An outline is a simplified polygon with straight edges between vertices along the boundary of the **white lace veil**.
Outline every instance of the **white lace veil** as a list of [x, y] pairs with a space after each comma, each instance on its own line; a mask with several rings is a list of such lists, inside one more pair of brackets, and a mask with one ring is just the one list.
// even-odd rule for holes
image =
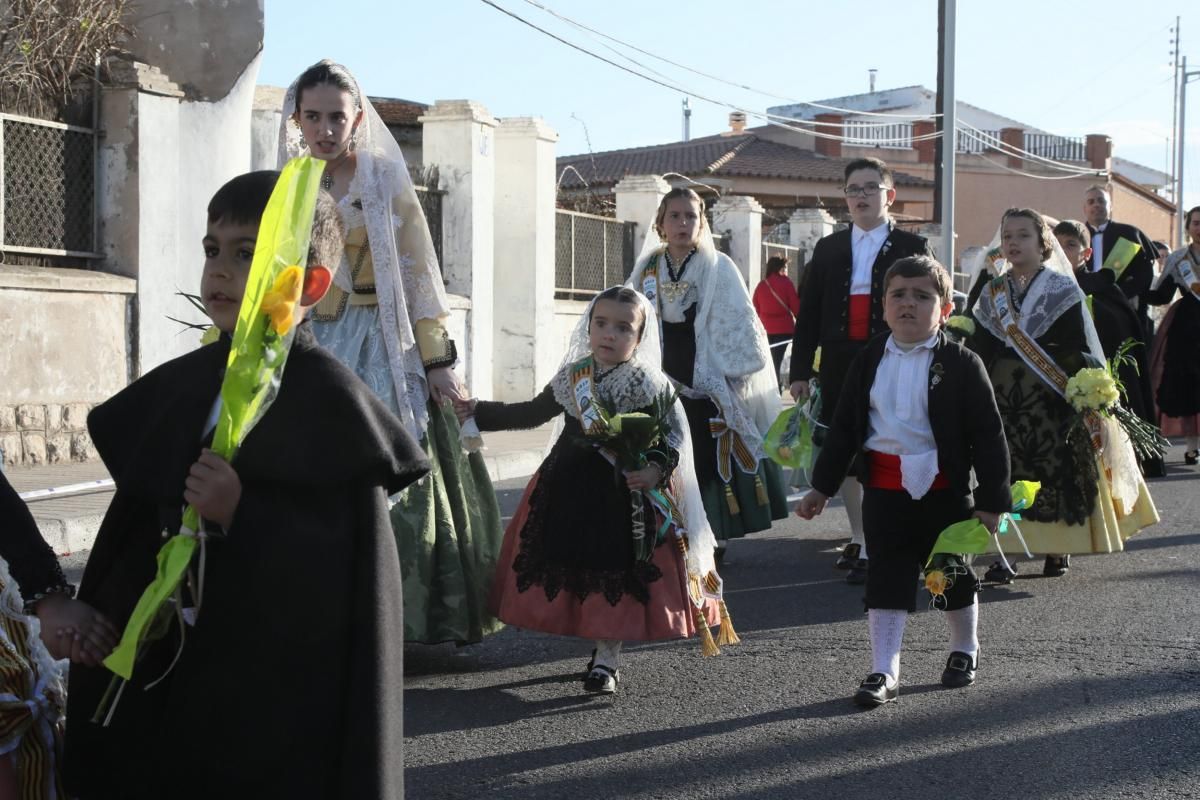
[[[1022, 303], [1019, 322], [1020, 327], [1033, 338], [1041, 337], [1057, 319], [1078, 301], [1078, 312], [1081, 316], [1088, 354], [1101, 364], [1106, 360], [1087, 302], [1087, 297], [1079, 285], [1071, 265], [1056, 237], [1050, 234], [1051, 254], [1044, 264], [1047, 271], [1056, 277], [1045, 281], [1050, 275], [1034, 280]], [[965, 265], [970, 273], [972, 287], [984, 269], [993, 277], [1007, 274], [1011, 265], [1000, 255], [1001, 225], [987, 247], [978, 252], [972, 263]], [[988, 294], [985, 290], [976, 301], [974, 308], [976, 320], [1002, 341], [1006, 338]]]
[[[712, 400], [725, 415], [727, 423], [737, 432], [758, 462], [766, 457], [761, 440], [782, 410], [778, 381], [765, 330], [753, 307], [745, 281], [730, 258], [718, 251], [707, 219], [703, 215], [696, 247], [688, 268], [703, 276], [696, 314], [696, 361], [693, 372], [693, 389]], [[633, 271], [626, 285], [641, 292], [644, 269], [667, 247], [656, 230], [656, 216], [647, 224], [647, 233]], [[730, 377], [732, 365], [753, 367], [738, 377]]]
[[[405, 427], [421, 436], [426, 431], [428, 390], [419, 357], [414, 359], [409, 352], [416, 347], [414, 326], [417, 319], [441, 319], [450, 313], [433, 242], [404, 158], [398, 144], [352, 75], [364, 116], [354, 135], [355, 172], [350, 187], [350, 196], [338, 205], [350, 228], [358, 212], [365, 222], [373, 265], [380, 325], [399, 405], [399, 416]], [[279, 164], [309, 152], [295, 117], [298, 78], [287, 90], [282, 111], [279, 145]], [[345, 259], [335, 273], [335, 284], [351, 292], [353, 279]], [[361, 200], [361, 212], [351, 203], [353, 199]]]
[[[678, 452], [678, 462], [672, 482], [675, 493], [674, 499], [683, 518], [682, 523], [688, 534], [687, 569], [690, 576], [702, 578], [711, 574], [716, 575], [714, 553], [716, 541], [705, 511], [696, 475], [689, 425], [681, 403], [676, 399], [670, 420], [671, 432], [667, 442]], [[636, 293], [646, 322], [643, 335], [628, 363], [640, 367], [650, 381], [653, 394], [672, 390], [671, 381], [662, 370], [660, 329], [654, 308], [641, 293]], [[569, 368], [591, 352], [589, 323], [596, 300], [593, 299], [573, 330], [568, 347], [555, 374], [554, 382], [559, 383], [565, 374], [569, 383]], [[562, 433], [564, 416], [560, 416], [554, 425], [550, 446], [554, 444]], [[556, 398], [561, 392], [561, 387], [556, 387]]]

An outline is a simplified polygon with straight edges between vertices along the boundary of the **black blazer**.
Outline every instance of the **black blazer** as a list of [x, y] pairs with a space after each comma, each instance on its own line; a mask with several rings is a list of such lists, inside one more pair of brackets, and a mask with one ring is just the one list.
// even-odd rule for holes
[[[812, 375], [811, 365], [817, 347], [848, 341], [848, 311], [853, 260], [852, 253], [851, 228], [822, 237], [816, 244], [811, 260], [805, 269], [805, 277], [801, 289], [801, 308], [797, 318], [793, 341], [789, 382], [808, 380]], [[914, 255], [933, 255], [928, 242], [924, 237], [897, 229], [889, 222], [890, 231], [875, 260], [872, 271], [870, 336], [887, 331], [882, 312], [883, 278], [888, 268], [897, 260]]]
[[[972, 467], [979, 485], [974, 490], [975, 508], [996, 513], [1011, 510], [1009, 450], [990, 380], [979, 356], [939, 332], [927, 382], [929, 418], [938, 453], [939, 469], [956, 491], [969, 494]], [[879, 334], [852, 362], [831, 426], [814, 467], [811, 486], [827, 496], [834, 496], [853, 462], [857, 457], [857, 474], [866, 485], [870, 466], [864, 455], [869, 426], [870, 393], [888, 336]]]
[[[1109, 221], [1103, 233], [1102, 256], [1106, 259], [1120, 238], [1124, 238], [1141, 245], [1141, 249], [1123, 272], [1116, 285], [1130, 301], [1136, 298], [1141, 301], [1137, 310], [1139, 318], [1144, 321], [1148, 319], [1145, 296], [1152, 284], [1157, 251], [1152, 241], [1139, 229], [1130, 225]], [[1095, 235], [1096, 229], [1088, 223], [1089, 235]]]

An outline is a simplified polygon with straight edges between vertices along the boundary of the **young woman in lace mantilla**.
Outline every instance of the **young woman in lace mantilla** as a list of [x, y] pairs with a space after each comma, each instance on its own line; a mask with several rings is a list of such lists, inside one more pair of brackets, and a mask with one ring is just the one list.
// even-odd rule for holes
[[502, 535], [499, 510], [481, 454], [462, 454], [458, 424], [445, 402], [466, 394], [452, 368], [458, 356], [445, 326], [451, 314], [430, 233], [400, 148], [347, 68], [324, 60], [306, 70], [289, 88], [284, 102], [279, 163], [305, 153], [327, 162], [323, 185], [334, 197], [347, 226], [345, 253], [329, 293], [312, 314], [312, 327], [320, 343], [348, 365], [394, 412], [424, 448], [433, 468], [431, 475], [398, 495], [390, 513], [402, 566], [405, 641], [475, 643], [500, 626], [486, 611], [486, 595]]
[[1071, 433], [1078, 414], [1064, 397], [1063, 384], [1083, 367], [1103, 364], [1103, 351], [1082, 294], [1063, 252], [1039, 213], [1030, 209], [1010, 209], [1003, 218], [999, 235], [985, 254], [997, 246], [1004, 260], [995, 266], [998, 276], [985, 283], [970, 313], [978, 324], [966, 343], [980, 355], [989, 371], [1010, 451], [1012, 480], [1040, 481], [1041, 489], [1034, 504], [1022, 513], [1020, 528], [1031, 552], [1046, 554], [1103, 553], [1123, 550], [1125, 539], [1159, 519], [1128, 440], [1118, 424], [1108, 419], [1097, 435], [1106, 442], [1101, 453], [1090, 437]]
[[781, 410], [778, 377], [774, 375], [767, 337], [752, 304], [744, 279], [730, 258], [716, 250], [700, 197], [690, 189], [676, 188], [663, 196], [651, 231], [627, 285], [644, 293], [661, 317], [662, 367], [679, 389], [696, 452], [695, 467], [710, 523], [720, 541], [771, 528], [772, 521], [787, 516], [786, 495], [779, 467], [765, 457], [761, 440]]

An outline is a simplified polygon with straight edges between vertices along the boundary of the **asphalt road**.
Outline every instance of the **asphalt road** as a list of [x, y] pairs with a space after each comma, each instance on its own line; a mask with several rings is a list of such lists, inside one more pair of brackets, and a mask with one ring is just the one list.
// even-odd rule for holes
[[[807, 524], [793, 517], [768, 532], [734, 542], [723, 570], [731, 613], [744, 642], [704, 659], [694, 640], [628, 646], [619, 693], [608, 698], [584, 696], [580, 681], [590, 642], [508, 629], [469, 648], [406, 647], [405, 763], [408, 798], [994, 798], [1200, 798], [1200, 617], [1194, 609], [1200, 581], [1200, 469], [1182, 467], [1182, 448], [1176, 446], [1169, 476], [1150, 485], [1164, 521], [1131, 540], [1124, 554], [1073, 558], [1068, 577], [1042, 579], [1038, 560], [1011, 586], [985, 588], [980, 620], [981, 660], [976, 686], [946, 691], [938, 681], [947, 656], [945, 623], [934, 610], [912, 617], [906, 631], [899, 702], [862, 712], [848, 699], [871, 664], [860, 589], [846, 585], [831, 564], [844, 536], [837, 513]], [[516, 501], [511, 490], [502, 496], [510, 509]]]

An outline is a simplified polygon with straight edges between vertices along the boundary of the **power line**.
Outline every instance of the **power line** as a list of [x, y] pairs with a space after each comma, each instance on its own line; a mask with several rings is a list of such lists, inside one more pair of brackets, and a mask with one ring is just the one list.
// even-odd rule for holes
[[[485, 4], [537, 31], [544, 34], [569, 47], [633, 75], [670, 90], [691, 96], [708, 103], [727, 108], [764, 121], [772, 125], [819, 138], [841, 142], [847, 141], [845, 137], [797, 127], [797, 124], [805, 121], [745, 109], [728, 102], [709, 97], [705, 95], [645, 74], [607, 58], [543, 28], [500, 6], [492, 0], [480, 0]], [[937, 132], [911, 137], [898, 137], [870, 140], [871, 144], [903, 144], [934, 139], [941, 135]], [[824, 123], [836, 125], [841, 128], [841, 123]], [[785, 123], [778, 120], [789, 120]]]
[[[762, 90], [701, 71], [646, 50], [595, 29], [555, 11], [535, 0], [523, 0], [528, 4], [579, 29], [596, 35], [634, 51], [708, 79], [770, 98], [832, 111], [863, 116], [898, 119], [933, 119], [941, 115], [933, 114], [907, 114], [863, 111], [843, 108], [784, 96]], [[796, 120], [813, 124], [837, 125], [839, 123], [818, 123], [814, 121]], [[656, 72], [643, 64], [637, 64], [643, 68]], [[626, 56], [622, 56], [634, 63], [639, 63]]]
[[1082, 174], [1096, 175], [1099, 171], [1094, 168], [1084, 168], [1047, 158], [1010, 144], [961, 120], [958, 123], [958, 130], [973, 139], [985, 145], [1009, 154], [1038, 162], [1061, 171]]

